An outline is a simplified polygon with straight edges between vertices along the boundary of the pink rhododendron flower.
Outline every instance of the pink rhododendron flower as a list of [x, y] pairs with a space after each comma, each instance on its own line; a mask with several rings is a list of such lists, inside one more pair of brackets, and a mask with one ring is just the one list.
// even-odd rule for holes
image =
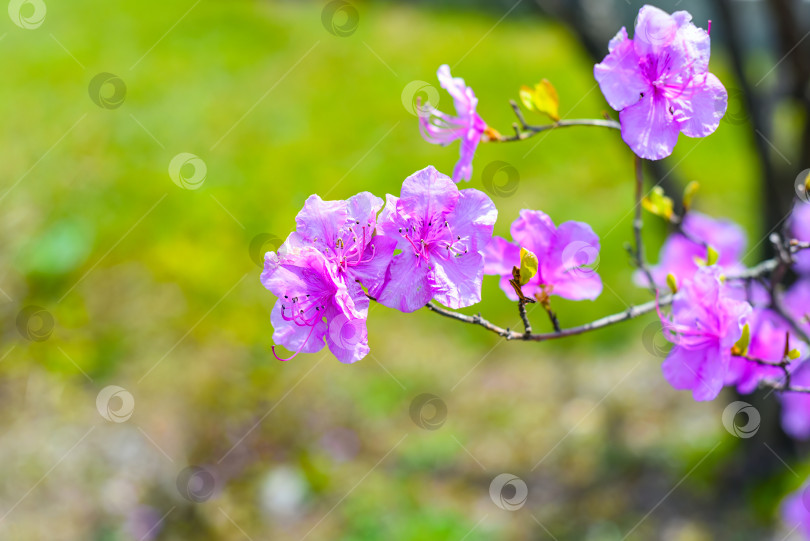
[[398, 247], [402, 252], [394, 257], [386, 275], [386, 282], [376, 299], [382, 304], [406, 312], [415, 311], [433, 299], [451, 308], [461, 308], [480, 302], [484, 260], [482, 251], [491, 238], [497, 215], [495, 205], [487, 195], [475, 189], [459, 190], [450, 178], [430, 166], [408, 177], [403, 183], [400, 198], [388, 194], [386, 205], [378, 220], [378, 233], [397, 239]]
[[[793, 237], [804, 242], [810, 242], [810, 203], [799, 200], [795, 204], [790, 221], [790, 230]], [[796, 262], [794, 266], [797, 271], [804, 273], [810, 273], [810, 250], [803, 250], [796, 253], [794, 257]]]
[[375, 235], [377, 213], [383, 205], [382, 200], [367, 192], [362, 192], [344, 201], [324, 201], [317, 195], [310, 196], [296, 218], [297, 229], [288, 238], [277, 253], [266, 254], [262, 283], [279, 298], [271, 314], [275, 342], [291, 350], [310, 353], [320, 351], [325, 343], [340, 362], [354, 362], [364, 357], [369, 352], [365, 320], [370, 303], [361, 285], [366, 285], [372, 295], [381, 287], [396, 244], [394, 239]]
[[[261, 277], [263, 285], [278, 297], [270, 317], [274, 328], [273, 338], [276, 343], [296, 352], [290, 359], [300, 352], [313, 353], [321, 350], [326, 342], [330, 350], [341, 362], [348, 363], [361, 359], [369, 352], [365, 320], [368, 312], [369, 301], [356, 282], [352, 287], [337, 276], [336, 269], [321, 252], [311, 247], [294, 247], [288, 250], [284, 245], [278, 252], [268, 252], [265, 257], [265, 267]], [[351, 331], [351, 339], [345, 339], [347, 325]]]
[[[783, 393], [779, 395], [782, 405], [782, 426], [786, 433], [797, 439], [810, 439], [810, 394], [800, 393]], [[805, 332], [810, 333], [810, 279], [803, 278], [791, 286], [784, 294], [784, 303], [789, 313], [799, 324]], [[791, 369], [791, 385], [801, 387], [810, 387], [810, 365], [806, 360], [802, 361], [810, 351], [808, 345], [799, 343], [795, 346], [804, 356], [794, 362], [797, 366]], [[781, 344], [784, 348], [784, 337]]]
[[354, 283], [362, 283], [373, 297], [385, 280], [385, 273], [392, 258], [396, 243], [396, 239], [375, 235], [377, 214], [383, 206], [383, 200], [367, 192], [361, 192], [347, 200], [324, 201], [317, 195], [310, 196], [296, 218], [297, 229], [287, 240], [288, 245], [316, 247], [336, 268], [335, 273], [351, 288], [357, 289]]
[[484, 273], [501, 275], [500, 286], [510, 299], [517, 300], [517, 295], [509, 282], [512, 277], [512, 267], [520, 267], [520, 247], [524, 248], [534, 253], [538, 259], [538, 273], [523, 286], [523, 293], [528, 296], [551, 294], [573, 300], [596, 299], [602, 291], [602, 281], [593, 266], [598, 260], [600, 245], [599, 239], [588, 224], [572, 221], [564, 222], [558, 228], [547, 215], [540, 211], [523, 209], [511, 227], [511, 234], [514, 244], [500, 237], [494, 237], [487, 247]]
[[460, 152], [460, 158], [453, 171], [452, 179], [456, 182], [463, 180], [469, 181], [472, 174], [472, 160], [476, 149], [487, 127], [476, 111], [478, 101], [470, 87], [466, 86], [463, 79], [451, 77], [449, 65], [442, 65], [438, 70], [437, 75], [441, 85], [453, 98], [457, 116], [448, 115], [437, 110], [428, 104], [422, 106], [419, 118], [420, 131], [427, 141], [435, 144], [446, 145], [457, 139], [461, 141]]
[[782, 518], [788, 528], [792, 531], [797, 531], [807, 539], [810, 539], [810, 486], [807, 482], [798, 490], [787, 497], [782, 503], [780, 507]]
[[805, 277], [799, 280], [790, 287], [784, 294], [784, 303], [790, 314], [798, 323], [807, 334], [810, 334], [810, 278]]
[[[740, 261], [747, 242], [745, 232], [733, 222], [715, 219], [695, 211], [689, 211], [684, 218], [681, 228], [687, 235], [677, 232], [670, 235], [662, 246], [658, 264], [649, 268], [657, 285], [665, 288], [667, 274], [673, 274], [679, 283], [691, 279], [700, 267], [696, 260], [701, 259], [705, 260], [707, 256], [707, 248], [701, 241], [712, 247], [718, 254], [717, 265], [727, 273], [741, 272], [744, 268]], [[635, 278], [637, 283], [646, 287], [648, 281], [642, 273], [637, 272]]]
[[726, 111], [728, 95], [720, 80], [708, 71], [710, 54], [710, 38], [706, 31], [693, 25], [689, 12], [679, 11], [670, 15], [655, 7], [646, 5], [641, 8], [636, 23], [633, 39], [629, 39], [624, 26], [609, 43], [609, 53], [601, 63], [595, 66], [594, 75], [609, 105], [620, 114], [622, 138], [640, 158], [655, 160], [670, 156], [680, 133], [690, 137], [705, 137], [714, 132]]
[[[790, 327], [786, 321], [773, 310], [760, 308], [754, 308], [747, 320], [750, 330], [751, 338], [748, 350], [748, 355], [753, 358], [776, 363], [782, 361], [784, 357], [785, 340]], [[765, 379], [778, 380], [785, 374], [782, 369], [776, 366], [767, 366], [736, 356], [732, 356], [726, 376], [725, 385], [736, 385], [738, 392], [745, 394], [753, 392], [761, 381]], [[790, 342], [790, 349], [800, 347], [800, 342], [791, 335]]]
[[[805, 440], [810, 438], [810, 394], [793, 392], [778, 394], [782, 405], [781, 418], [782, 427], [787, 434], [796, 439]], [[798, 364], [797, 368], [792, 370], [790, 384], [795, 387], [810, 387], [810, 364], [806, 361]]]
[[692, 279], [685, 282], [680, 289], [672, 306], [672, 314], [670, 319], [659, 313], [665, 336], [674, 346], [662, 365], [664, 377], [675, 389], [692, 391], [695, 400], [712, 400], [718, 395], [728, 376], [732, 347], [741, 336], [743, 326], [752, 309], [749, 303], [732, 298], [721, 278], [721, 269], [714, 266], [700, 268]]

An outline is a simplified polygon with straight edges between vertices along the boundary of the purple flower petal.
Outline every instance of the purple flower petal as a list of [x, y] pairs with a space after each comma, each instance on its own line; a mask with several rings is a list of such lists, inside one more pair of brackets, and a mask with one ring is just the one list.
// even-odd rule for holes
[[327, 252], [336, 244], [341, 229], [349, 220], [346, 204], [344, 201], [324, 201], [317, 195], [311, 195], [306, 201], [303, 208], [296, 217], [296, 232], [318, 249]]
[[274, 342], [283, 346], [287, 349], [294, 352], [299, 350], [304, 353], [315, 353], [321, 350], [324, 345], [324, 338], [327, 328], [326, 322], [322, 320], [316, 322], [313, 329], [309, 326], [300, 326], [288, 321], [284, 321], [281, 312], [282, 299], [276, 301], [271, 313], [271, 323], [274, 329], [274, 332], [272, 337]]
[[691, 70], [698, 73], [708, 72], [710, 58], [711, 42], [709, 35], [706, 30], [698, 27], [692, 23], [692, 15], [685, 11], [679, 11], [671, 14], [678, 27], [677, 35], [669, 52], [672, 63], [670, 67], [672, 71], [678, 73], [684, 70]]
[[377, 298], [378, 302], [391, 308], [408, 313], [413, 312], [425, 306], [433, 297], [432, 283], [429, 279], [427, 266], [422, 263], [422, 259], [411, 252], [404, 252], [394, 257], [390, 266], [386, 282]]
[[474, 113], [478, 102], [472, 89], [466, 85], [464, 79], [457, 77], [452, 77], [449, 66], [445, 64], [439, 67], [437, 72], [437, 76], [441, 86], [451, 95], [454, 100], [455, 109], [460, 116], [464, 117]]
[[454, 168], [452, 180], [457, 183], [462, 180], [469, 181], [472, 175], [472, 161], [477, 147], [481, 139], [480, 133], [474, 130], [466, 130], [466, 136], [461, 140], [460, 151], [460, 157]]
[[553, 238], [556, 233], [556, 226], [548, 215], [540, 211], [524, 209], [520, 211], [519, 218], [513, 222], [510, 230], [512, 237], [519, 246], [531, 251], [539, 257], [548, 251]]
[[327, 345], [332, 353], [341, 363], [353, 363], [363, 358], [369, 353], [368, 338], [365, 318], [350, 318], [336, 310], [331, 310], [326, 314], [329, 322], [328, 331], [325, 336]]
[[646, 4], [640, 9], [635, 27], [633, 39], [636, 51], [639, 57], [659, 54], [675, 41], [679, 27], [675, 19], [669, 14], [658, 8]]
[[519, 266], [520, 258], [520, 248], [514, 244], [510, 243], [501, 237], [493, 237], [487, 245], [485, 249], [485, 263], [484, 270], [485, 274], [494, 274], [506, 276], [511, 275], [512, 267]]
[[[810, 242], [810, 202], [799, 200], [795, 204], [790, 221], [790, 229], [794, 238], [804, 242]], [[795, 254], [795, 263], [794, 267], [800, 272], [806, 273], [810, 272], [810, 250], [803, 250]]]
[[553, 284], [553, 294], [572, 300], [595, 300], [602, 292], [602, 282], [594, 266], [598, 263], [600, 246], [599, 238], [587, 223], [569, 221], [560, 225], [548, 254], [541, 261], [543, 279]]
[[622, 138], [639, 157], [652, 160], [659, 160], [671, 155], [678, 139], [679, 131], [679, 125], [672, 121], [667, 101], [655, 93], [648, 93], [636, 104], [626, 108], [620, 112], [620, 118]]
[[681, 132], [688, 137], [704, 137], [713, 133], [717, 128], [727, 109], [728, 95], [726, 89], [715, 75], [707, 72], [704, 83], [686, 89], [684, 98], [673, 100], [674, 103], [688, 114], [688, 119], [681, 121]]
[[694, 400], [699, 401], [712, 400], [717, 397], [724, 383], [724, 378], [730, 355], [725, 354], [717, 344], [700, 349], [689, 349], [677, 345], [672, 349], [662, 365], [663, 375], [673, 388], [680, 390], [692, 390]]
[[452, 214], [447, 218], [452, 221], [452, 228], [455, 235], [470, 238], [469, 250], [482, 250], [492, 237], [493, 229], [498, 217], [498, 212], [494, 203], [488, 195], [476, 189], [466, 189], [461, 191]]
[[[810, 438], [810, 395], [803, 393], [782, 393], [778, 396], [782, 404], [781, 422], [785, 432], [793, 438], [805, 440]], [[810, 386], [810, 364], [805, 362], [792, 372], [791, 379], [791, 384], [795, 386], [806, 387]]]
[[402, 186], [399, 204], [404, 212], [413, 217], [417, 217], [422, 220], [422, 225], [428, 224], [435, 220], [441, 220], [441, 216], [454, 208], [459, 196], [459, 192], [452, 180], [439, 172], [432, 165], [406, 178]]
[[651, 86], [639, 70], [639, 58], [635, 51], [632, 41], [627, 38], [627, 32], [623, 27], [610, 43], [610, 54], [606, 56], [602, 63], [598, 64], [594, 67], [594, 76], [610, 106], [615, 110], [619, 111], [638, 102], [643, 94], [651, 93]]
[[456, 309], [468, 307], [481, 301], [481, 289], [483, 277], [483, 256], [477, 252], [467, 252], [469, 253], [443, 258], [433, 258], [433, 282], [435, 289], [434, 299], [450, 308]]
[[384, 284], [387, 269], [392, 259], [394, 251], [397, 246], [397, 238], [382, 236], [375, 236], [368, 245], [362, 257], [363, 262], [351, 268], [350, 275], [351, 279], [358, 280], [368, 289], [370, 295], [376, 296]]
[[360, 224], [376, 223], [376, 216], [382, 207], [384, 203], [382, 199], [368, 192], [361, 192], [346, 200], [347, 215], [350, 221], [354, 221]]

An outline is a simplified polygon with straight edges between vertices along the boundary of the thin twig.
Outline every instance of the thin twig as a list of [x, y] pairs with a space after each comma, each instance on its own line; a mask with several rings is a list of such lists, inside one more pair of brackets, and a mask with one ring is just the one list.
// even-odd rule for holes
[[490, 136], [489, 141], [496, 142], [510, 142], [526, 140], [535, 135], [553, 129], [577, 126], [590, 126], [601, 127], [620, 130], [622, 126], [616, 121], [608, 119], [581, 119], [559, 120], [551, 124], [541, 125], [532, 125], [527, 123], [520, 108], [516, 102], [510, 99], [510, 104], [520, 124], [514, 124], [515, 131], [515, 135], [511, 136], [507, 136], [501, 135], [497, 137]]
[[[654, 300], [643, 304], [632, 306], [624, 311], [610, 315], [577, 327], [562, 329], [558, 332], [533, 334], [520, 333], [503, 328], [488, 321], [479, 314], [472, 316], [465, 315], [428, 302], [426, 308], [440, 315], [466, 323], [480, 326], [509, 340], [535, 341], [539, 342], [577, 335], [602, 328], [638, 317], [656, 310], [656, 304]], [[769, 274], [778, 264], [777, 259], [770, 259], [760, 263], [756, 266], [736, 274], [727, 276], [726, 280], [751, 280]], [[664, 306], [671, 305], [675, 295], [668, 294], [659, 297], [658, 306]]]
[[552, 310], [549, 302], [544, 302], [543, 306], [556, 333], [561, 333], [561, 326], [558, 318], [555, 312]]
[[649, 289], [654, 296], [657, 291], [653, 276], [646, 263], [644, 253], [644, 249], [642, 236], [643, 222], [642, 210], [643, 184], [643, 162], [641, 158], [637, 156], [635, 158], [635, 201], [633, 227], [636, 247], [635, 245], [634, 256], [636, 265], [644, 274], [649, 284]]
[[[540, 342], [582, 334], [635, 318], [656, 310], [656, 301], [650, 301], [640, 305], [633, 306], [624, 311], [610, 315], [580, 326], [562, 329], [558, 332], [548, 333], [535, 333], [527, 334], [509, 330], [495, 325], [483, 318], [480, 314], [469, 316], [443, 308], [432, 303], [425, 305], [428, 309], [443, 316], [463, 322], [480, 326], [508, 340], [516, 340]], [[674, 296], [670, 295], [661, 296], [658, 302], [658, 306], [665, 306], [672, 303]]]
[[518, 307], [519, 313], [523, 323], [525, 332], [523, 333], [531, 336], [532, 330], [531, 325], [529, 320], [525, 305], [527, 304], [523, 299], [518, 301]]

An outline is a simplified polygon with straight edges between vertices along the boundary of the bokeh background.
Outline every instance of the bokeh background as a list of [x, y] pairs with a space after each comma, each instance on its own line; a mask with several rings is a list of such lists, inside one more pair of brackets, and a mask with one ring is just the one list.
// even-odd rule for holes
[[[398, 194], [403, 178], [429, 164], [450, 173], [458, 150], [429, 145], [419, 137], [411, 88], [438, 87], [434, 72], [444, 62], [477, 91], [482, 118], [505, 134], [514, 120], [507, 100], [517, 99], [519, 86], [548, 78], [558, 88], [564, 118], [599, 118], [608, 109], [592, 76], [593, 55], [606, 53], [607, 40], [621, 25], [632, 26], [639, 2], [427, 2], [133, 1], [12, 2], [0, 26], [3, 179], [0, 183], [0, 538], [65, 540], [508, 539], [644, 540], [788, 539], [791, 534], [778, 520], [779, 501], [810, 474], [807, 448], [781, 434], [775, 398], [747, 397], [762, 411], [762, 424], [754, 438], [736, 438], [723, 427], [720, 413], [736, 398], [730, 390], [711, 403], [698, 403], [664, 383], [659, 366], [667, 351], [652, 316], [571, 340], [538, 344], [504, 343], [495, 336], [424, 311], [406, 315], [376, 305], [369, 314], [370, 356], [355, 365], [341, 365], [325, 351], [281, 364], [270, 355], [272, 295], [259, 284], [260, 262], [294, 227], [294, 216], [311, 193], [338, 200], [360, 191]], [[691, 9], [699, 26], [714, 17], [712, 69], [730, 89], [731, 111], [715, 135], [699, 140], [681, 139], [673, 157], [648, 171], [674, 195], [687, 181], [700, 181], [697, 209], [739, 222], [749, 234], [748, 264], [766, 256], [765, 235], [792, 196], [792, 181], [810, 157], [800, 145], [807, 120], [800, 67], [808, 42], [785, 40], [774, 6], [791, 5], [794, 25], [806, 29], [807, 3], [661, 0], [663, 10]], [[576, 325], [649, 299], [634, 283], [625, 244], [631, 240], [632, 156], [614, 131], [575, 127], [542, 135], [522, 143], [481, 146], [469, 186], [490, 192], [500, 211], [496, 234], [505, 235], [521, 207], [545, 210], [555, 221], [587, 220], [603, 240], [599, 267], [606, 289], [599, 300], [580, 304], [554, 299], [563, 326]], [[487, 276], [481, 305], [468, 309], [504, 326], [518, 326], [517, 312]], [[524, 480], [529, 490], [525, 505], [510, 512], [490, 498], [490, 482], [504, 472]], [[647, 215], [648, 250], [654, 260], [667, 230]], [[435, 395], [414, 416], [412, 405], [423, 394]], [[544, 313], [532, 313], [535, 329], [549, 328]], [[170, 162], [184, 152], [185, 167], [170, 174]], [[450, 97], [441, 92], [439, 109], [452, 109]]]

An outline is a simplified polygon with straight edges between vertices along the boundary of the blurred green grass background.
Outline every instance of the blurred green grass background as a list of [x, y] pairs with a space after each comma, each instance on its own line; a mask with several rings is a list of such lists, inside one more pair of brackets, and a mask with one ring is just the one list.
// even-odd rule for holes
[[[407, 315], [376, 306], [368, 319], [372, 356], [346, 367], [325, 354], [303, 355], [284, 365], [270, 356], [272, 297], [261, 285], [250, 242], [261, 233], [284, 239], [306, 197], [314, 192], [337, 200], [361, 191], [398, 194], [403, 178], [429, 164], [450, 173], [458, 150], [425, 144], [401, 96], [407, 83], [420, 79], [438, 87], [434, 71], [446, 62], [476, 90], [484, 120], [506, 134], [514, 119], [508, 104], [521, 85], [551, 79], [560, 94], [564, 118], [600, 117], [607, 107], [592, 77], [592, 64], [570, 34], [552, 21], [396, 4], [358, 3], [359, 25], [350, 37], [334, 37], [321, 23], [321, 2], [182, 2], [77, 0], [68, 4], [49, 3], [44, 25], [27, 31], [5, 21], [0, 46], [4, 83], [0, 87], [4, 126], [0, 298], [4, 321], [0, 389], [3, 539], [46, 539], [546, 539], [618, 540], [641, 520], [629, 539], [701, 540], [714, 538], [720, 527], [734, 539], [761, 539], [770, 530], [785, 478], [743, 493], [717, 489], [723, 461], [739, 444], [723, 430], [719, 414], [729, 399], [701, 405], [667, 387], [660, 375], [659, 358], [645, 350], [640, 335], [652, 317], [574, 340], [542, 344], [501, 344], [493, 335], [423, 312]], [[516, 193], [494, 198], [500, 212], [495, 234], [506, 235], [520, 208], [542, 209], [556, 221], [587, 220], [603, 239], [599, 271], [607, 288], [596, 303], [554, 301], [563, 326], [578, 324], [647, 299], [631, 282], [632, 269], [623, 246], [631, 239], [632, 156], [614, 131], [574, 127], [513, 145], [482, 145], [475, 159], [471, 187], [482, 189], [481, 172], [491, 161], [505, 160], [520, 172]], [[744, 126], [726, 123], [709, 139], [681, 139], [672, 160], [681, 179], [701, 182], [698, 209], [736, 220], [759, 240], [757, 175]], [[491, 478], [505, 471], [525, 479], [531, 491], [526, 506], [516, 513], [498, 509], [487, 495]], [[183, 499], [175, 486], [178, 472], [191, 463], [216, 473], [217, 487], [212, 499], [197, 504]], [[107, 423], [96, 410], [96, 395], [106, 385], [121, 385], [135, 396], [135, 414], [125, 423]], [[35, 343], [20, 338], [14, 319], [24, 305], [42, 305], [57, 321], [50, 339]], [[437, 431], [422, 430], [408, 416], [410, 401], [420, 393], [436, 393], [448, 406], [447, 422]], [[168, 164], [181, 151], [204, 159], [208, 178], [196, 191], [182, 190], [169, 179]], [[114, 73], [126, 83], [126, 101], [117, 109], [101, 109], [88, 97], [88, 83], [101, 72]], [[498, 324], [517, 325], [517, 313], [488, 276], [479, 311]], [[660, 509], [641, 519], [684, 474], [706, 459]], [[656, 254], [665, 229], [648, 218], [648, 253]], [[716, 50], [711, 67], [724, 81], [729, 77], [724, 57]], [[548, 328], [544, 315], [534, 313], [535, 329]], [[452, 100], [443, 92], [439, 109], [450, 110]]]

